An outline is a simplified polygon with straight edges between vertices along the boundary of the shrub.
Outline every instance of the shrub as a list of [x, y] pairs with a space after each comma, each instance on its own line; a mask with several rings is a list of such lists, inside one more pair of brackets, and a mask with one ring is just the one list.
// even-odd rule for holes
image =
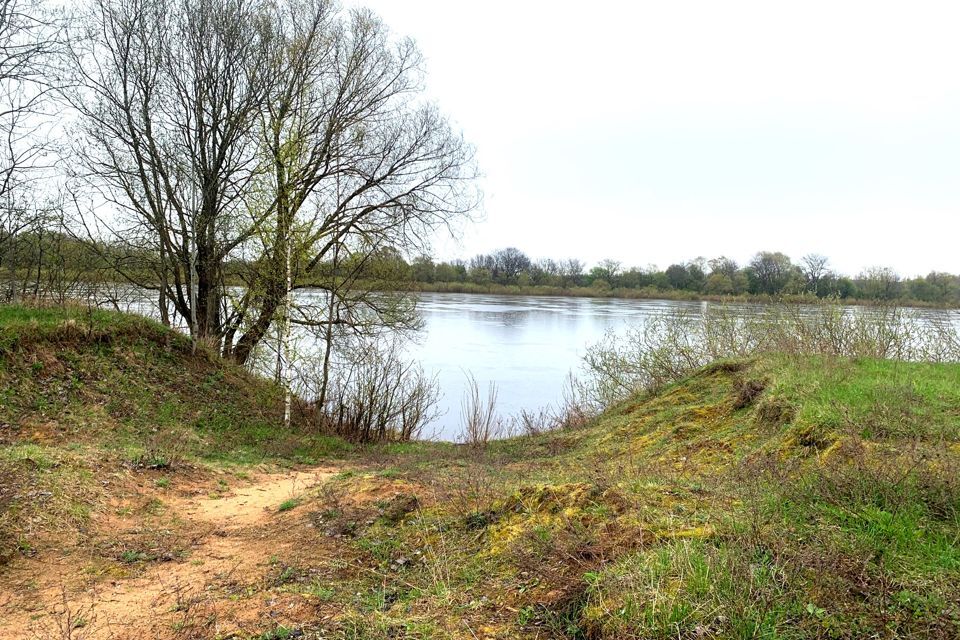
[[430, 377], [416, 364], [404, 359], [399, 343], [391, 342], [384, 346], [362, 345], [344, 362], [339, 363], [331, 377], [322, 370], [312, 374], [305, 365], [300, 372], [304, 386], [303, 393], [314, 398], [308, 405], [308, 413], [322, 430], [355, 442], [407, 441], [416, 438], [425, 426], [437, 417], [436, 405], [439, 395], [439, 388], [436, 377]]
[[753, 314], [744, 312], [743, 307], [724, 304], [706, 306], [703, 312], [662, 313], [651, 317], [642, 325], [620, 334], [611, 331], [598, 343], [589, 348], [584, 358], [585, 377], [580, 383], [583, 395], [596, 407], [605, 407], [639, 390], [655, 390], [717, 360], [750, 357], [765, 353], [862, 357], [939, 362], [960, 362], [960, 332], [950, 322], [931, 319], [917, 310], [893, 306], [846, 308], [834, 299], [809, 305], [770, 305]]
[[490, 441], [503, 434], [504, 424], [501, 418], [497, 415], [496, 408], [498, 391], [495, 383], [491, 382], [488, 387], [486, 397], [481, 392], [480, 387], [474, 376], [468, 372], [467, 377], [467, 388], [461, 401], [461, 421], [462, 427], [460, 435], [461, 441], [475, 448], [485, 447]]

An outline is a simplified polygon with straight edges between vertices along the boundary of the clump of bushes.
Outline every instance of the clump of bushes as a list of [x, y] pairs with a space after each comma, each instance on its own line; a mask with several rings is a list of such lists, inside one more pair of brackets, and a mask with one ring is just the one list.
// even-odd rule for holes
[[773, 305], [757, 308], [756, 312], [744, 312], [743, 307], [723, 304], [710, 305], [701, 312], [673, 312], [652, 316], [641, 326], [622, 332], [609, 332], [604, 339], [590, 348], [584, 359], [584, 376], [578, 385], [579, 394], [596, 407], [607, 407], [640, 390], [656, 390], [718, 360], [748, 358], [767, 353], [881, 358], [910, 361], [960, 362], [960, 332], [952, 323], [932, 319], [917, 310], [894, 306], [845, 308], [838, 300], [828, 300], [809, 305]]
[[[333, 368], [321, 361], [308, 363], [300, 369], [301, 394], [308, 399], [301, 407], [302, 411], [318, 430], [358, 443], [413, 440], [438, 416], [437, 405], [440, 391], [436, 376], [427, 375], [418, 364], [405, 358], [399, 341], [378, 346], [372, 343], [362, 343]], [[310, 371], [310, 364], [317, 365], [316, 371]]]

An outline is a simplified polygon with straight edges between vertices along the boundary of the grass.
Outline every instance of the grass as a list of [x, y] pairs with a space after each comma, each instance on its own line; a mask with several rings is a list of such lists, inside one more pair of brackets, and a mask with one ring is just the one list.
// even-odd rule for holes
[[299, 597], [313, 628], [278, 620], [259, 630], [266, 639], [312, 631], [338, 638], [765, 638], [960, 637], [960, 375], [960, 365], [893, 362], [878, 359], [773, 355], [713, 364], [652, 393], [631, 396], [582, 428], [492, 442], [483, 449], [436, 443], [385, 444], [354, 451], [335, 439], [280, 429], [278, 389], [204, 353], [193, 355], [178, 337], [145, 321], [99, 315], [96, 329], [82, 329], [81, 316], [2, 310], [13, 319], [0, 332], [0, 422], [11, 425], [0, 448], [0, 524], [9, 557], [42, 553], [47, 533], [66, 522], [78, 536], [104, 493], [102, 469], [124, 469], [164, 491], [131, 504], [120, 518], [140, 523], [138, 537], [119, 539], [105, 551], [132, 572], [153, 561], [177, 561], [189, 550], [189, 538], [178, 534], [167, 503], [195, 470], [227, 471], [240, 481], [258, 464], [288, 465], [350, 455], [351, 467], [309, 492], [281, 503], [276, 510], [290, 513], [262, 533], [288, 536], [255, 583], [236, 585], [235, 598]]
[[194, 356], [188, 339], [146, 319], [115, 313], [81, 309], [0, 307], [0, 416], [12, 422], [19, 431], [49, 415], [61, 415], [52, 438], [67, 436], [72, 442], [110, 438], [113, 450], [125, 449], [132, 463], [164, 468], [184, 459], [243, 465], [274, 460], [310, 462], [348, 451], [347, 445], [334, 438], [300, 432], [289, 432], [282, 429], [280, 391], [277, 387], [201, 350]]
[[[199, 349], [195, 354], [188, 339], [152, 321], [136, 316], [82, 308], [0, 306], [0, 423], [5, 425], [0, 441], [0, 487], [4, 496], [0, 525], [0, 562], [18, 552], [13, 541], [26, 537], [32, 546], [43, 546], [35, 538], [60, 528], [66, 531], [80, 527], [102, 496], [101, 472], [111, 465], [144, 473], [163, 472], [153, 481], [158, 488], [169, 488], [175, 475], [195, 469], [242, 469], [263, 464], [289, 466], [351, 454], [351, 446], [338, 439], [298, 429], [284, 430], [282, 391], [273, 384]], [[40, 527], [30, 523], [36, 519], [45, 523]]]
[[289, 498], [280, 503], [277, 509], [280, 512], [290, 511], [300, 505], [300, 501], [298, 498]]
[[257, 640], [285, 640], [289, 638], [294, 638], [300, 635], [294, 629], [290, 629], [282, 625], [278, 625], [275, 629], [265, 632], [257, 637]]
[[[395, 520], [375, 519], [376, 506], [333, 509], [320, 498], [301, 505], [304, 510], [325, 508], [332, 519], [357, 523], [348, 539], [356, 563], [369, 569], [331, 596], [351, 617], [386, 628], [416, 620], [434, 623], [433, 637], [504, 637], [603, 638], [776, 638], [957, 637], [960, 627], [960, 473], [960, 366], [862, 359], [774, 356], [708, 367], [651, 395], [632, 397], [580, 430], [494, 442], [484, 452], [428, 444], [374, 449], [368, 456], [371, 471], [342, 476], [333, 481], [343, 496], [366, 494], [374, 486], [416, 494], [419, 508]], [[350, 593], [368, 594], [359, 602]]]

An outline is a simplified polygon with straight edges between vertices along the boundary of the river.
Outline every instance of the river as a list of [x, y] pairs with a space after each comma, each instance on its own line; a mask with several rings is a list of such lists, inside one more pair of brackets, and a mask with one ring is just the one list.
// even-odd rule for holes
[[608, 329], [617, 329], [629, 323], [638, 323], [652, 314], [688, 309], [699, 310], [704, 303], [644, 300], [426, 293], [421, 295], [419, 309], [426, 325], [416, 344], [410, 347], [411, 356], [420, 361], [426, 371], [437, 375], [441, 391], [440, 406], [441, 416], [427, 428], [426, 435], [446, 440], [455, 440], [460, 430], [460, 403], [467, 384], [466, 372], [470, 371], [484, 390], [491, 381], [498, 389], [498, 411], [504, 417], [517, 415], [522, 408], [531, 411], [560, 402], [568, 373], [577, 369], [587, 347], [600, 339]]
[[[495, 384], [498, 391], [497, 411], [504, 419], [517, 415], [521, 410], [536, 411], [545, 407], [556, 407], [562, 399], [568, 373], [577, 371], [587, 347], [601, 339], [606, 331], [641, 325], [650, 316], [663, 313], [700, 312], [711, 303], [681, 301], [437, 293], [422, 293], [418, 307], [425, 327], [407, 348], [410, 357], [420, 362], [426, 372], [437, 377], [440, 389], [439, 416], [420, 436], [455, 441], [461, 431], [460, 408], [469, 373], [475, 377], [484, 393], [489, 383]], [[128, 310], [154, 315], [151, 302], [140, 297]], [[947, 317], [960, 326], [960, 311], [921, 311], [933, 317]], [[764, 305], [744, 303], [731, 306], [744, 314], [757, 313]], [[299, 295], [317, 295], [304, 290]]]

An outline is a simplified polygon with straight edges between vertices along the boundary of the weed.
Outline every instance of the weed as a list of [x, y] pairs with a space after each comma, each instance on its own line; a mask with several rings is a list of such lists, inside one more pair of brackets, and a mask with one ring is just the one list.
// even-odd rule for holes
[[298, 498], [290, 498], [283, 501], [278, 507], [278, 511], [283, 512], [291, 510], [300, 505], [300, 501]]
[[133, 550], [125, 550], [120, 555], [119, 560], [126, 563], [134, 563], [149, 560], [149, 556], [144, 552]]
[[767, 385], [766, 381], [753, 379], [747, 380], [737, 378], [735, 385], [736, 398], [733, 404], [733, 410], [739, 410], [751, 406], [765, 389]]
[[303, 636], [301, 631], [283, 626], [284, 625], [278, 625], [275, 629], [264, 632], [255, 638], [258, 640], [286, 640]]
[[87, 605], [76, 604], [69, 599], [66, 587], [61, 587], [58, 601], [50, 609], [50, 615], [38, 621], [37, 625], [33, 627], [30, 638], [37, 640], [85, 640], [97, 637], [106, 629], [97, 623], [97, 617], [96, 606], [94, 601]]

